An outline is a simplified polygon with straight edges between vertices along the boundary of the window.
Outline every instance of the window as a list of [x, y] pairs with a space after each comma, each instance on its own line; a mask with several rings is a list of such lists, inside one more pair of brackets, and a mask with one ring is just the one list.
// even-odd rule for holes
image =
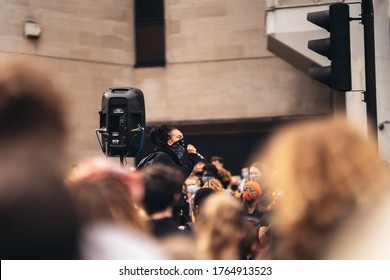
[[165, 66], [165, 34], [164, 11], [164, 0], [135, 0], [135, 50], [136, 56], [135, 67]]

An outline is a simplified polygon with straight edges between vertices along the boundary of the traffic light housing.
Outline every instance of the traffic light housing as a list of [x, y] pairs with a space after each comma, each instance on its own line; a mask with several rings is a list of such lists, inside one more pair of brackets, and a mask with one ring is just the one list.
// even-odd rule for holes
[[103, 93], [100, 115], [100, 129], [97, 130], [101, 133], [101, 140], [99, 140], [103, 153], [111, 157], [119, 156], [124, 157], [136, 157], [141, 149], [144, 141], [145, 111], [144, 97], [142, 91], [136, 88], [111, 88]]
[[328, 10], [307, 13], [307, 20], [325, 29], [330, 33], [330, 37], [322, 39], [310, 40], [308, 42], [308, 48], [328, 58], [331, 62], [330, 66], [320, 67], [313, 67], [309, 69], [309, 76], [327, 85], [331, 88], [338, 91], [351, 91], [351, 65], [350, 42], [350, 23], [349, 8], [348, 4], [340, 3], [330, 5]]

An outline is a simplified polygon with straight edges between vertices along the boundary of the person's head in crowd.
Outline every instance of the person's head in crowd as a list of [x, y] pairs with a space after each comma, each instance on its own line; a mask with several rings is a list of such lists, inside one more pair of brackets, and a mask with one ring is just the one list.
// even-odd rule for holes
[[165, 237], [160, 240], [160, 244], [170, 259], [175, 260], [195, 260], [197, 256], [196, 255], [196, 245], [193, 236], [184, 234], [178, 234], [176, 235], [170, 235]]
[[176, 128], [163, 123], [161, 125], [153, 127], [150, 132], [151, 138], [152, 143], [157, 147], [164, 148], [168, 148], [175, 153], [179, 160], [182, 160], [186, 152], [186, 146], [184, 137], [181, 131]]
[[234, 175], [233, 177], [232, 175], [231, 181], [231, 185], [235, 185], [236, 186], [235, 188], [237, 191], [238, 186], [241, 182], [241, 177], [238, 175]]
[[242, 195], [243, 202], [249, 205], [257, 204], [263, 192], [260, 185], [255, 181], [247, 181], [244, 185]]
[[231, 182], [232, 177], [231, 172], [222, 167], [218, 169], [218, 175], [217, 179], [221, 182], [224, 189], [227, 189]]
[[242, 241], [245, 236], [245, 226], [244, 228], [245, 218], [241, 206], [238, 200], [233, 197], [222, 192], [217, 192], [206, 199], [203, 204], [199, 215], [196, 221], [195, 234], [197, 239], [199, 259], [220, 260], [231, 260], [240, 258], [240, 246]]
[[184, 183], [184, 179], [190, 176], [193, 171], [196, 164], [204, 158], [197, 152], [196, 147], [191, 144], [186, 145], [182, 132], [176, 128], [161, 123], [161, 125], [155, 126], [151, 129], [150, 137], [152, 142], [155, 146], [155, 151], [142, 159], [137, 165], [137, 169], [141, 169], [146, 166], [150, 165], [161, 164], [179, 169], [184, 175], [182, 184]]
[[223, 168], [224, 164], [224, 160], [223, 157], [219, 156], [212, 156], [210, 161], [212, 162], [210, 163], [217, 167], [217, 169]]
[[262, 162], [258, 161], [255, 161], [250, 165], [249, 170], [249, 175], [248, 180], [257, 182], [261, 187], [262, 189], [262, 195], [260, 198], [259, 203], [263, 209], [267, 209], [271, 208], [273, 200], [272, 193], [274, 192], [268, 188], [268, 184], [266, 181], [267, 173], [270, 172], [266, 165]]
[[206, 163], [203, 168], [202, 173], [202, 184], [204, 184], [211, 179], [214, 179], [218, 177], [218, 169], [212, 164], [210, 164]]
[[147, 221], [147, 216], [142, 207], [144, 192], [143, 180], [140, 173], [136, 171], [129, 171], [110, 161], [92, 158], [82, 161], [77, 168], [72, 170], [66, 179], [67, 185], [75, 199], [79, 214], [83, 221], [84, 226], [79, 243], [81, 258], [89, 260], [145, 259], [164, 259], [168, 257], [158, 245], [155, 239], [151, 237], [151, 229]]
[[189, 206], [185, 199], [185, 197], [182, 193], [182, 183], [184, 182], [184, 178], [182, 172], [176, 168], [160, 164], [155, 164], [144, 167], [141, 172], [144, 180], [145, 192], [143, 203], [144, 208], [148, 216], [148, 222], [153, 236], [159, 239], [172, 235], [187, 233], [183, 227], [180, 227], [189, 220]]
[[65, 94], [49, 73], [36, 65], [36, 61], [11, 58], [0, 62], [1, 69], [0, 74], [0, 170], [0, 251], [1, 259], [71, 259], [78, 258], [78, 243], [79, 224], [71, 198], [63, 182], [63, 178], [67, 161], [66, 147], [68, 130], [66, 117]]
[[185, 183], [187, 187], [187, 193], [189, 197], [190, 199], [192, 195], [194, 195], [197, 190], [200, 189], [200, 181], [198, 177], [195, 176], [191, 176], [186, 179]]
[[[7, 159], [24, 158], [37, 164], [57, 165], [62, 164], [61, 168], [65, 168], [67, 161], [67, 136], [68, 130], [66, 117], [67, 107], [65, 104], [66, 99], [66, 95], [62, 88], [55, 81], [53, 76], [48, 73], [45, 69], [38, 67], [36, 62], [23, 59], [9, 59], [1, 62], [0, 83], [0, 149], [3, 159]], [[56, 159], [61, 156], [62, 161]]]
[[241, 179], [243, 180], [247, 180], [249, 175], [249, 168], [247, 167], [243, 167], [241, 170]]
[[156, 126], [154, 126], [151, 130], [150, 134], [151, 136], [151, 140], [154, 145], [158, 147], [166, 147], [171, 146], [178, 141], [184, 141], [184, 137], [180, 130], [176, 128], [163, 123], [163, 124]]
[[235, 175], [234, 177], [233, 175], [229, 186], [229, 191], [230, 191], [232, 195], [239, 197], [239, 192], [240, 194], [239, 187], [240, 183], [241, 185], [241, 177], [239, 175]]
[[201, 207], [206, 198], [217, 191], [211, 188], [202, 188], [198, 190], [197, 190], [196, 194], [195, 192], [194, 201], [193, 199], [194, 205], [192, 210], [196, 222], [196, 219], [201, 211]]
[[262, 159], [274, 172], [268, 174], [267, 182], [271, 188], [280, 188], [283, 192], [283, 196], [273, 208], [272, 223], [274, 258], [279, 259], [316, 259], [320, 258], [333, 233], [355, 209], [365, 209], [376, 202], [378, 195], [386, 185], [387, 173], [379, 156], [375, 142], [365, 136], [342, 116], [333, 116], [293, 125], [281, 130], [271, 139]]
[[249, 168], [249, 180], [256, 181], [257, 181], [260, 185], [261, 181], [264, 171], [264, 164], [263, 164], [259, 162], [255, 162], [251, 164]]
[[204, 188], [210, 188], [214, 190], [215, 191], [222, 191], [224, 190], [223, 186], [219, 180], [217, 179], [211, 179], [205, 183], [203, 187]]
[[195, 164], [194, 169], [193, 167], [192, 175], [198, 177], [200, 181], [202, 178], [203, 171], [203, 167], [204, 167], [206, 163], [205, 160], [200, 160], [199, 162]]
[[158, 164], [158, 165], [147, 166], [141, 171], [144, 182], [145, 190], [145, 195], [143, 200], [143, 204], [148, 215], [150, 216], [157, 213], [164, 212], [171, 212], [175, 202], [180, 198], [182, 188], [183, 174], [179, 171], [171, 167]]
[[70, 174], [66, 177], [66, 182], [75, 200], [79, 215], [84, 223], [88, 225], [104, 222], [113, 222], [117, 224], [142, 230], [147, 229], [140, 212], [139, 207], [143, 197], [143, 186], [141, 177], [138, 172], [130, 172], [104, 159], [94, 158], [83, 160], [79, 163], [78, 168], [71, 170]]

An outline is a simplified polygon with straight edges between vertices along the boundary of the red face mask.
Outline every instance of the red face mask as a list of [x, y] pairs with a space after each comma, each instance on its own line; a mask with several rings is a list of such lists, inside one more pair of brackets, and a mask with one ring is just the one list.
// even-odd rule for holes
[[249, 203], [250, 203], [258, 199], [259, 195], [256, 190], [253, 187], [249, 186], [245, 186], [243, 190], [243, 198], [244, 202]]

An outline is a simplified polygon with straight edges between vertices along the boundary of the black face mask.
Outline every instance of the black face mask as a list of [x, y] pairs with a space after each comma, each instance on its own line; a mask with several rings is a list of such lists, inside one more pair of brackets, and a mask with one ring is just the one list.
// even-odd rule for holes
[[171, 145], [171, 150], [176, 154], [180, 161], [181, 161], [184, 156], [186, 150], [185, 146], [186, 147], [184, 138], [182, 138]]

